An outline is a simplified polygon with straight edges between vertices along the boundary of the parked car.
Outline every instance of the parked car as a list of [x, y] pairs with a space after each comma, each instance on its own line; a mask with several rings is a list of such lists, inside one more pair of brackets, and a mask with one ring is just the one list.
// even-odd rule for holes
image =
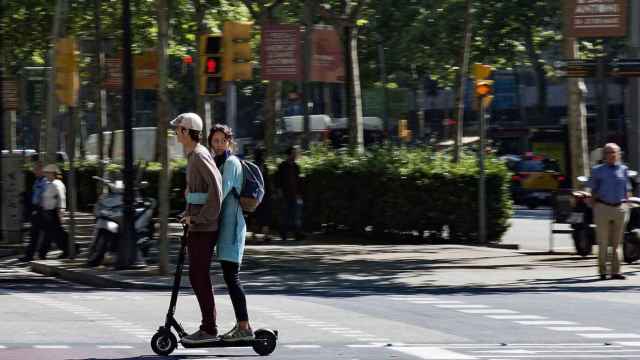
[[561, 173], [557, 162], [543, 156], [528, 153], [518, 159], [511, 158], [511, 160], [506, 163], [514, 173], [511, 180], [511, 192], [515, 203], [525, 205], [529, 208], [532, 209], [544, 204], [550, 204], [552, 197], [552, 193], [560, 188], [564, 185], [566, 178]]

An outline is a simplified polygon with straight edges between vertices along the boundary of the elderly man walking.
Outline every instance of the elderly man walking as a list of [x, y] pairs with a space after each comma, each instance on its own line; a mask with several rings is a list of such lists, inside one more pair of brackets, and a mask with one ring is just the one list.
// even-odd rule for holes
[[593, 207], [596, 226], [596, 235], [599, 247], [598, 266], [601, 281], [605, 280], [607, 275], [607, 263], [608, 247], [612, 246], [611, 279], [624, 280], [625, 276], [620, 273], [619, 247], [623, 238], [626, 224], [628, 220], [628, 209], [625, 203], [629, 196], [630, 186], [627, 167], [620, 162], [620, 147], [614, 143], [607, 143], [603, 149], [603, 157], [605, 161], [601, 164], [593, 167], [589, 186], [592, 191], [594, 202]]

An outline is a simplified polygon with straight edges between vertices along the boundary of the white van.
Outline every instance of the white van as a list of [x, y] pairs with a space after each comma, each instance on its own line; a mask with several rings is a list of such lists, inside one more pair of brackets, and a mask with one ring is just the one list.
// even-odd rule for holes
[[[145, 161], [154, 161], [156, 132], [157, 127], [142, 127], [133, 129], [134, 161], [142, 160]], [[174, 132], [169, 130], [167, 142], [169, 160], [181, 159], [185, 157], [182, 145], [178, 142]], [[113, 149], [113, 156], [112, 161], [118, 163], [122, 163], [124, 158], [124, 130], [115, 130], [115, 141]], [[97, 148], [98, 138], [98, 133], [89, 135], [85, 146], [86, 150], [87, 158], [94, 160], [98, 158]], [[103, 149], [103, 153], [107, 158], [112, 132], [103, 132], [104, 143]]]
[[[277, 127], [276, 140], [278, 151], [283, 151], [288, 145], [301, 145], [304, 134], [304, 116], [297, 115], [295, 116], [289, 116], [281, 118]], [[323, 114], [310, 115], [311, 143], [324, 143], [328, 141], [328, 136], [332, 121], [330, 116]]]

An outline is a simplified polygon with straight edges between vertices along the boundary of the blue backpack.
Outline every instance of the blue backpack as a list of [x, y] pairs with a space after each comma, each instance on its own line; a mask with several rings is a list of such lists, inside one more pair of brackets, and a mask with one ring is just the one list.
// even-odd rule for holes
[[240, 205], [244, 212], [253, 213], [257, 208], [261, 202], [265, 194], [265, 185], [263, 176], [259, 167], [254, 163], [250, 161], [240, 159], [242, 167], [242, 177], [243, 175], [242, 187], [239, 196]]

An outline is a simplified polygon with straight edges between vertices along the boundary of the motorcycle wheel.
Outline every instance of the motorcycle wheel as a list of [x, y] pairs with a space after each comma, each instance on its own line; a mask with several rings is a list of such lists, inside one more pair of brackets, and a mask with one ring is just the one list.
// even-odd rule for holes
[[589, 233], [590, 229], [587, 227], [579, 227], [573, 230], [572, 235], [577, 254], [583, 257], [585, 257], [592, 254], [592, 239]]
[[636, 261], [640, 258], [640, 240], [634, 232], [626, 233], [624, 237], [623, 246], [623, 256], [624, 260], [627, 264], [631, 264]]
[[94, 242], [95, 248], [94, 252], [87, 261], [87, 266], [95, 267], [101, 265], [104, 259], [104, 257], [111, 244], [112, 246], [113, 235], [106, 231], [102, 230], [98, 232], [98, 233]]

